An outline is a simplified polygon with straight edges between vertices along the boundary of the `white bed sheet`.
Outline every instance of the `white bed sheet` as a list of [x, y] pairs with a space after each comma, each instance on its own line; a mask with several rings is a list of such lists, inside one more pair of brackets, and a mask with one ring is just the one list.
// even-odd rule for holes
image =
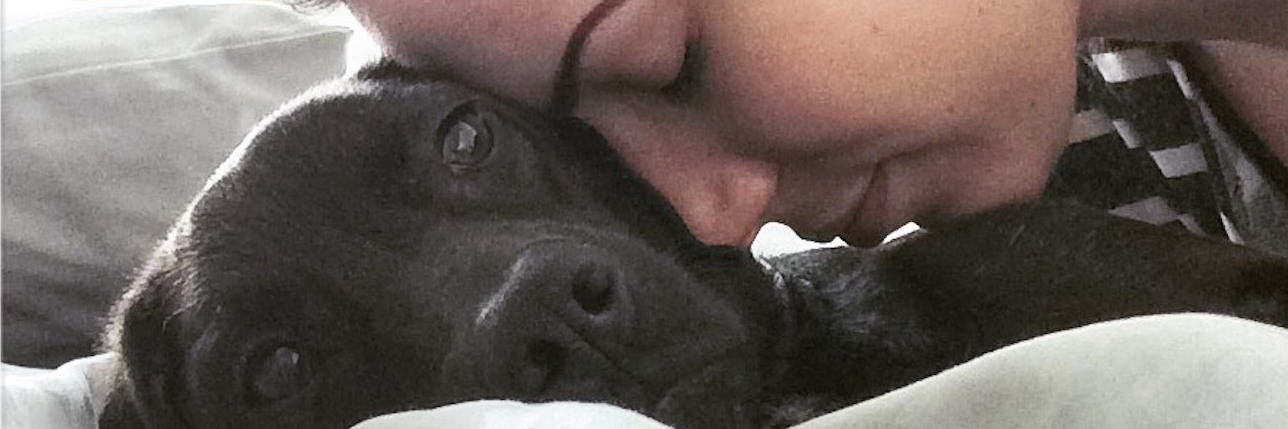
[[[798, 425], [795, 429], [881, 428], [886, 429], [977, 428], [1168, 428], [1288, 429], [1288, 329], [1222, 316], [1189, 314], [1140, 317], [1098, 324], [1045, 336], [1002, 349], [894, 392]], [[3, 427], [7, 429], [44, 428], [92, 429], [108, 392], [114, 356], [104, 355], [74, 361], [54, 370], [35, 370], [9, 366], [4, 367]], [[386, 415], [363, 422], [352, 429], [667, 429], [665, 425], [632, 411], [601, 404], [581, 403], [528, 404], [510, 401], [476, 401], [433, 409]]]

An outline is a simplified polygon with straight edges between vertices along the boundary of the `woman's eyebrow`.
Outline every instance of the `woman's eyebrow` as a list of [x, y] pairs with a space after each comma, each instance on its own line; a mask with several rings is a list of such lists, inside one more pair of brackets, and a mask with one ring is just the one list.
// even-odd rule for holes
[[609, 15], [621, 5], [626, 0], [603, 0], [590, 10], [582, 20], [578, 23], [568, 41], [555, 78], [550, 111], [552, 117], [562, 117], [570, 115], [578, 101], [578, 90], [577, 85], [578, 73], [583, 52], [590, 33]]

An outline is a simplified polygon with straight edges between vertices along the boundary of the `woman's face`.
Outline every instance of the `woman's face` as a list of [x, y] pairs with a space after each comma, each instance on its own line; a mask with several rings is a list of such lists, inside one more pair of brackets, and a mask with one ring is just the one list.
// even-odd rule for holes
[[[577, 70], [577, 101], [571, 112], [597, 128], [638, 172], [673, 202], [697, 237], [713, 244], [747, 244], [764, 221], [780, 221], [811, 238], [826, 239], [839, 235], [854, 244], [870, 244], [909, 220], [927, 222], [1029, 197], [1039, 192], [1068, 132], [1074, 92], [1073, 56], [1077, 5], [1075, 0], [625, 0], [589, 31]], [[393, 56], [410, 65], [434, 69], [472, 85], [544, 109], [551, 108], [562, 57], [577, 26], [602, 0], [349, 0], [349, 7]]]

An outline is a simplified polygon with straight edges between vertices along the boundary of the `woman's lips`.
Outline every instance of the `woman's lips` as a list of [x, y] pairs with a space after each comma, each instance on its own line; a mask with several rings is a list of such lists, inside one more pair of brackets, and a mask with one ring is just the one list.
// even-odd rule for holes
[[841, 231], [840, 235], [848, 244], [863, 247], [870, 247], [881, 243], [885, 236], [903, 223], [891, 215], [890, 186], [891, 179], [886, 164], [882, 163], [877, 165], [870, 174], [864, 192], [847, 213], [848, 217], [845, 227]]
[[[861, 175], [844, 177], [832, 173], [826, 181], [811, 181], [817, 177], [804, 176], [807, 180], [797, 177], [795, 182], [779, 189], [791, 189], [793, 194], [777, 196], [777, 207], [790, 209], [790, 211], [769, 214], [765, 221], [774, 221], [786, 224], [799, 236], [810, 241], [828, 242], [843, 234], [851, 224], [856, 212], [864, 203], [870, 190], [877, 166], [864, 167]], [[799, 185], [807, 181], [811, 186], [803, 188]]]

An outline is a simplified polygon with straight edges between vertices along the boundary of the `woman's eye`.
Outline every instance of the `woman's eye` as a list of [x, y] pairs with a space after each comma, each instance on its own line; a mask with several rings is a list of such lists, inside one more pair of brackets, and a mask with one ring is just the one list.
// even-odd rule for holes
[[486, 120], [479, 115], [472, 113], [464, 113], [447, 122], [449, 124], [440, 134], [439, 140], [442, 162], [452, 167], [467, 167], [475, 165], [486, 159], [492, 153], [493, 147], [492, 133]]
[[700, 86], [705, 66], [705, 54], [699, 45], [690, 43], [686, 45], [683, 60], [675, 79], [661, 89], [663, 94], [682, 99], [692, 96]]
[[280, 346], [261, 357], [252, 365], [246, 387], [255, 403], [270, 403], [285, 399], [303, 390], [311, 376], [308, 364], [297, 349], [285, 346]]

